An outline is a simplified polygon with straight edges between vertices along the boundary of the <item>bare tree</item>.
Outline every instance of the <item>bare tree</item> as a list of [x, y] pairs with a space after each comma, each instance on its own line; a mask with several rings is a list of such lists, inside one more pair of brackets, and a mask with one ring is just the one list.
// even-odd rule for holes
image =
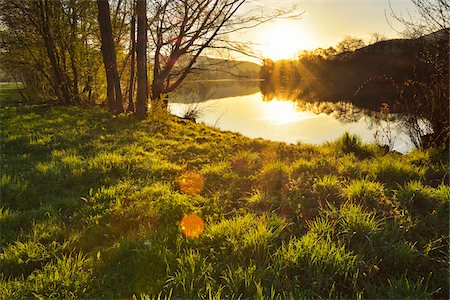
[[390, 3], [390, 16], [405, 26], [405, 31], [409, 36], [413, 35], [415, 37], [445, 29], [450, 27], [450, 20], [449, 16], [450, 12], [450, 2], [447, 0], [410, 0], [415, 7], [415, 11], [404, 14], [398, 12], [393, 9]]
[[267, 15], [263, 11], [257, 12], [251, 12], [243, 15], [237, 13], [247, 0], [153, 0], [150, 9], [153, 13], [150, 24], [150, 33], [154, 44], [153, 65], [153, 80], [151, 86], [151, 99], [159, 99], [164, 94], [169, 93], [176, 89], [193, 69], [199, 57], [209, 51], [215, 50], [220, 51], [234, 51], [242, 53], [248, 49], [245, 43], [230, 40], [229, 35], [237, 31], [254, 27], [279, 17], [296, 17], [300, 15], [294, 8], [289, 10], [276, 10]]
[[415, 38], [420, 51], [415, 66], [415, 78], [408, 81], [401, 87], [401, 97], [400, 104], [409, 113], [405, 120], [410, 136], [417, 146], [423, 147], [440, 146], [448, 147], [449, 137], [449, 26], [450, 2], [446, 0], [411, 0], [417, 10], [404, 16], [391, 8], [391, 16], [405, 26], [404, 32], [411, 38]]
[[119, 113], [124, 111], [122, 99], [122, 95], [120, 83], [120, 78], [117, 69], [116, 54], [111, 22], [110, 11], [108, 0], [97, 0], [98, 12], [98, 19], [101, 36], [101, 47], [105, 69], [107, 82], [107, 99], [110, 110]]

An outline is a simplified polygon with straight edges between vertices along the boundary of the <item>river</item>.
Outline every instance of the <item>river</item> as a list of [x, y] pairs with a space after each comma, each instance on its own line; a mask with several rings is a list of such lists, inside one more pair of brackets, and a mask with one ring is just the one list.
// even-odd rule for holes
[[259, 138], [290, 143], [304, 143], [321, 144], [325, 142], [336, 140], [346, 132], [357, 134], [366, 142], [376, 142], [375, 135], [378, 134], [378, 141], [386, 143], [389, 136], [392, 140], [391, 149], [404, 153], [413, 150], [413, 144], [400, 123], [394, 115], [389, 116], [389, 122], [381, 121], [377, 125], [374, 121], [375, 112], [362, 109], [345, 102], [308, 102], [274, 98], [267, 102], [255, 83], [225, 82], [203, 83], [196, 91], [188, 93], [185, 91], [174, 97], [169, 105], [169, 109], [174, 115], [183, 116], [190, 110], [197, 110], [197, 116], [196, 121], [221, 129], [240, 133], [251, 138]]

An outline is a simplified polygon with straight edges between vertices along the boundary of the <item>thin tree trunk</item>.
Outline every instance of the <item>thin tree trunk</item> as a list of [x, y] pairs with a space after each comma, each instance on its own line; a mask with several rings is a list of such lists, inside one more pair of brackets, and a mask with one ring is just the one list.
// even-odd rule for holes
[[114, 45], [110, 16], [110, 12], [108, 0], [97, 0], [98, 10], [98, 20], [100, 28], [102, 48], [101, 49], [106, 73], [107, 85], [107, 99], [110, 110], [117, 113], [123, 112], [122, 93], [121, 94], [120, 80], [117, 69], [115, 46]]
[[147, 43], [147, 27], [146, 4], [146, 0], [137, 0], [136, 7], [137, 23], [137, 43], [136, 47], [137, 59], [137, 89], [136, 110], [136, 114], [137, 118], [142, 119], [146, 118], [147, 112], [148, 86], [147, 69], [147, 59], [146, 55]]
[[131, 31], [130, 35], [131, 45], [131, 61], [130, 76], [128, 102], [127, 112], [134, 112], [135, 109], [134, 106], [133, 98], [134, 94], [134, 87], [135, 67], [136, 45], [136, 35], [135, 30], [136, 25], [135, 4], [133, 4], [131, 22]]
[[75, 99], [78, 104], [80, 103], [79, 82], [78, 69], [76, 59], [77, 46], [76, 39], [77, 33], [78, 17], [77, 15], [74, 1], [72, 0], [70, 3], [72, 11], [71, 12], [71, 33], [70, 50], [69, 55], [70, 53], [71, 66], [73, 74], [73, 91]]
[[72, 98], [68, 89], [66, 85], [67, 83], [63, 77], [63, 73], [58, 63], [57, 59], [57, 55], [52, 33], [50, 29], [49, 18], [49, 11], [50, 9], [47, 1], [40, 1], [38, 3], [40, 10], [41, 17], [43, 24], [43, 36], [44, 42], [53, 72], [53, 76], [55, 81], [55, 90], [58, 94], [58, 96], [63, 103], [70, 103]]

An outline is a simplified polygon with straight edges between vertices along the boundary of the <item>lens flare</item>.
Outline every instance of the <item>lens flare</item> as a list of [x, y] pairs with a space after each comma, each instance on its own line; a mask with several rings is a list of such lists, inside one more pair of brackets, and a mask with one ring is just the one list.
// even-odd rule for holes
[[199, 216], [195, 214], [191, 214], [184, 217], [183, 218], [180, 222], [179, 226], [182, 232], [182, 234], [189, 238], [195, 238], [199, 236], [204, 232], [205, 226], [204, 222], [203, 221]]
[[182, 192], [188, 195], [194, 195], [199, 193], [202, 191], [204, 184], [204, 179], [201, 173], [197, 171], [187, 171], [185, 172], [179, 176], [178, 180], [178, 184]]

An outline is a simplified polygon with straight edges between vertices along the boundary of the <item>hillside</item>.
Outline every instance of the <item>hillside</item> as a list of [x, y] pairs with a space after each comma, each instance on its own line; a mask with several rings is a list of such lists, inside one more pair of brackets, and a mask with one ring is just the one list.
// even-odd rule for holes
[[[263, 90], [270, 98], [272, 94], [283, 94], [294, 98], [315, 101], [350, 101], [362, 108], [378, 111], [383, 102], [390, 104], [393, 111], [401, 111], [401, 107], [396, 106], [401, 96], [403, 83], [409, 80], [418, 80], [422, 82], [428, 82], [431, 77], [431, 72], [424, 53], [436, 52], [439, 61], [444, 65], [448, 65], [448, 38], [449, 30], [444, 30], [416, 39], [397, 39], [382, 41], [351, 52], [346, 52], [326, 58], [319, 56], [306, 56], [297, 61], [280, 61], [275, 64], [274, 72], [266, 76], [266, 85], [263, 86]], [[285, 70], [286, 75], [281, 75], [280, 70]]]
[[198, 103], [207, 100], [254, 94], [260, 90], [258, 86], [261, 66], [255, 63], [244, 61], [229, 60], [205, 57], [200, 57], [194, 68], [193, 72], [189, 74], [187, 78], [171, 96], [171, 102]]
[[448, 259], [448, 216], [449, 212], [448, 157], [432, 149], [405, 154], [389, 153], [375, 145], [365, 145], [356, 137], [348, 135], [322, 146], [286, 144], [248, 138], [170, 116], [155, 109], [147, 121], [138, 121], [131, 115], [112, 116], [105, 111], [65, 106], [27, 105], [21, 102], [16, 90], [10, 85], [0, 85], [1, 154], [0, 263], [0, 299], [132, 299], [194, 299], [309, 299], [313, 298], [380, 299], [420, 299], [449, 297]]
[[[187, 78], [187, 81], [210, 80], [221, 80], [225, 79], [240, 80], [244, 80], [259, 79], [260, 65], [252, 62], [215, 58], [204, 56], [200, 56], [197, 60]], [[188, 55], [179, 59], [179, 65], [182, 66], [191, 59]]]
[[364, 47], [355, 51], [352, 55], [356, 56], [363, 55], [378, 55], [386, 57], [396, 57], [405, 56], [410, 57], [413, 55], [417, 55], [427, 44], [431, 45], [448, 41], [450, 29], [445, 29], [429, 34], [428, 34], [415, 39], [393, 39], [381, 41]]

